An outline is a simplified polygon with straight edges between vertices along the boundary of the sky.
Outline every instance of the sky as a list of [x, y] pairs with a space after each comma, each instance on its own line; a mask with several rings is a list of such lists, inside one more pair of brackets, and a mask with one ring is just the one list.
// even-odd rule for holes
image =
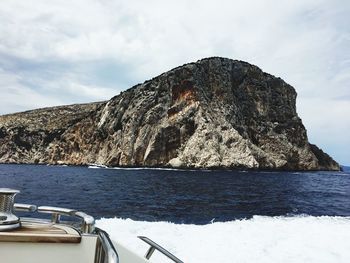
[[151, 0], [143, 1], [127, 0], [37, 0], [33, 1], [13, 0], [0, 0], [0, 115], [41, 107], [106, 100], [126, 89], [180, 65], [206, 57], [219, 56], [242, 60], [258, 66], [264, 71], [282, 78], [297, 90], [297, 111], [307, 129], [309, 141], [317, 145], [343, 165], [350, 165], [350, 0], [344, 0], [217, 0], [213, 1], [205, 0]]

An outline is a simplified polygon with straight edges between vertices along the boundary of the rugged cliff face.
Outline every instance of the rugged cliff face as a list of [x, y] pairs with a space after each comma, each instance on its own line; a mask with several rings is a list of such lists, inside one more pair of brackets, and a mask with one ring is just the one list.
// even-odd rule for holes
[[245, 62], [216, 57], [205, 59], [176, 68], [126, 91], [106, 102], [58, 107], [37, 110], [0, 117], [0, 162], [67, 164], [80, 164], [95, 163], [113, 166], [165, 166], [195, 168], [250, 168], [254, 169], [339, 170], [339, 165], [330, 157], [308, 141], [306, 131], [296, 112], [296, 90], [281, 79], [265, 73], [257, 67]]

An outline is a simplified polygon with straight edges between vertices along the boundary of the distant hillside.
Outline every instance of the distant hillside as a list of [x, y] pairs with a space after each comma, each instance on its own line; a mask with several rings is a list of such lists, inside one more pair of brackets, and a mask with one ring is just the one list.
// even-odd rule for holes
[[342, 164], [341, 169], [345, 172], [350, 172], [350, 166], [343, 166]]
[[144, 166], [196, 168], [240, 168], [263, 169], [308, 170], [339, 170], [339, 165], [330, 157], [314, 145], [309, 144], [305, 128], [296, 112], [296, 90], [281, 79], [266, 73], [257, 67], [248, 63], [224, 58], [214, 57], [183, 65], [141, 84], [137, 85], [106, 102], [48, 108], [4, 116], [0, 116], [0, 163], [39, 163], [80, 165], [90, 163], [95, 163], [113, 166]]

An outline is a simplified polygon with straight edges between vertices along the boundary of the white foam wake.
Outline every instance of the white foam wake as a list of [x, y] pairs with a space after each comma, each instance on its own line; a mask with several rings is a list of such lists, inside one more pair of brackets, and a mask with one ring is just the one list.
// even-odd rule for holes
[[[199, 169], [201, 170], [189, 169], [172, 168], [158, 167], [109, 167], [105, 165], [90, 163], [89, 162], [87, 168], [92, 169], [102, 168], [112, 170], [153, 170], [168, 171], [187, 172], [199, 172], [197, 171], [206, 172], [211, 172], [215, 170]], [[248, 172], [246, 171], [241, 171], [244, 172]], [[62, 166], [66, 166], [68, 165], [64, 165]]]
[[[226, 222], [216, 222], [206, 225], [194, 225], [176, 224], [165, 222], [150, 222], [134, 221], [130, 219], [101, 219], [97, 221], [97, 226], [104, 229], [110, 234], [112, 239], [118, 240], [139, 254], [143, 255], [149, 247], [137, 238], [138, 234], [147, 236], [166, 248], [186, 263], [213, 262], [221, 263], [244, 262], [305, 262], [312, 263], [330, 262], [345, 263], [350, 262], [350, 217], [314, 217], [310, 216], [288, 217], [273, 217], [255, 216], [251, 219]], [[153, 262], [169, 262], [156, 252], [152, 257]]]

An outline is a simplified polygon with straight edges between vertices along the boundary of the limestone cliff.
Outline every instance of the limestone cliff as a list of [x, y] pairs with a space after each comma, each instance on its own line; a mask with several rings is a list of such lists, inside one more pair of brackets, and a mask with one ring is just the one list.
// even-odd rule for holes
[[181, 66], [143, 83], [135, 86], [106, 102], [48, 108], [9, 115], [0, 116], [0, 163], [20, 163], [79, 164], [96, 163], [111, 166], [167, 166], [191, 168], [241, 168], [264, 169], [319, 170], [339, 170], [339, 165], [330, 157], [314, 145], [309, 144], [304, 126], [296, 111], [296, 90], [281, 79], [265, 73], [257, 67], [245, 62], [222, 58], [214, 57]]

